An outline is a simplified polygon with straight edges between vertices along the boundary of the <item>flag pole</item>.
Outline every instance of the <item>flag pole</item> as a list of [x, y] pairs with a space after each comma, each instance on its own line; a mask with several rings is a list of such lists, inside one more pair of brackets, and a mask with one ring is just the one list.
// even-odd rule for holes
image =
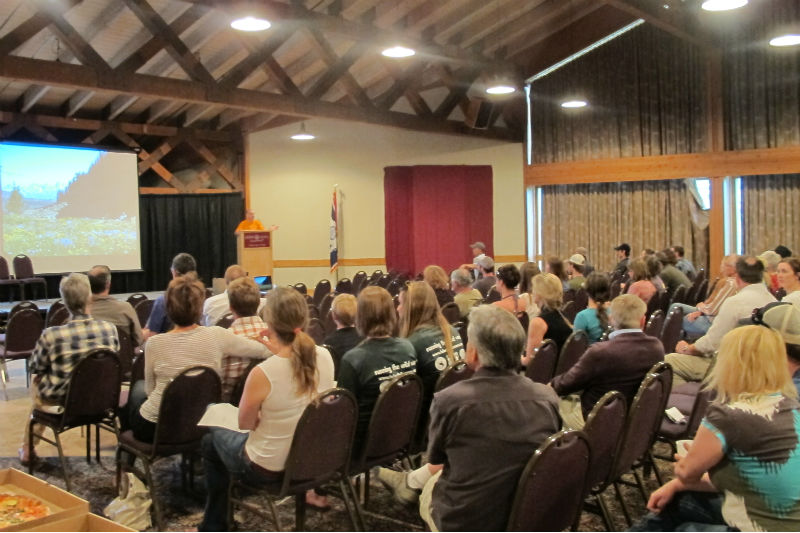
[[338, 261], [339, 255], [339, 240], [338, 236], [339, 230], [339, 219], [340, 219], [338, 195], [337, 194], [338, 184], [334, 184], [333, 188], [330, 225], [330, 272], [335, 275], [335, 283], [338, 283], [339, 279]]

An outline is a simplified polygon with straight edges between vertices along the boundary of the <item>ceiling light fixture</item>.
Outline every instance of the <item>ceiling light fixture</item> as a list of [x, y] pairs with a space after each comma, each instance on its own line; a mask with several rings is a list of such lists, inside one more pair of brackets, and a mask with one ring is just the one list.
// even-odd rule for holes
[[291, 139], [300, 141], [311, 140], [315, 139], [314, 135], [306, 131], [304, 123], [301, 123], [300, 131], [297, 133], [291, 136]]
[[589, 104], [584, 100], [580, 100], [576, 99], [574, 100], [569, 100], [565, 101], [560, 104], [562, 108], [570, 109], [574, 109], [586, 107]]
[[509, 84], [501, 82], [486, 88], [486, 93], [494, 95], [502, 95], [514, 93], [516, 91], [515, 87]]
[[772, 38], [769, 42], [770, 45], [776, 47], [784, 47], [795, 46], [800, 44], [800, 35], [796, 34], [786, 34]]
[[398, 45], [396, 46], [390, 47], [383, 50], [382, 53], [385, 57], [396, 58], [403, 58], [412, 56], [416, 53], [414, 49]]
[[705, 0], [701, 6], [702, 9], [708, 11], [726, 11], [740, 8], [748, 4], [748, 0]]
[[230, 23], [231, 27], [237, 30], [251, 32], [262, 31], [271, 27], [271, 23], [267, 19], [251, 16], [247, 16], [235, 19]]

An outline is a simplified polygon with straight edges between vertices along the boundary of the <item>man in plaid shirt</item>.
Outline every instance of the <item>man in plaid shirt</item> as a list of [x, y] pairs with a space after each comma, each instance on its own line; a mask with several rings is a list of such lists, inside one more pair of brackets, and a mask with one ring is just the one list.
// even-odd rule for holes
[[[249, 277], [243, 277], [234, 280], [228, 285], [227, 290], [230, 308], [235, 318], [229, 329], [235, 334], [251, 338], [259, 337], [261, 331], [268, 327], [256, 313], [261, 302], [259, 289], [255, 282]], [[231, 394], [237, 383], [245, 374], [253, 359], [230, 356], [224, 356], [222, 363], [222, 402], [231, 402]]]
[[[55, 413], [62, 412], [71, 374], [79, 361], [91, 350], [97, 348], [106, 348], [116, 351], [120, 350], [116, 327], [111, 323], [91, 318], [89, 312], [91, 293], [88, 277], [84, 274], [73, 273], [61, 280], [60, 287], [60, 294], [71, 316], [66, 324], [45, 329], [38, 340], [31, 358], [30, 371], [34, 376], [32, 389], [33, 408]], [[35, 450], [28, 450], [25, 442], [20, 450], [20, 458], [24, 466], [35, 457]]]

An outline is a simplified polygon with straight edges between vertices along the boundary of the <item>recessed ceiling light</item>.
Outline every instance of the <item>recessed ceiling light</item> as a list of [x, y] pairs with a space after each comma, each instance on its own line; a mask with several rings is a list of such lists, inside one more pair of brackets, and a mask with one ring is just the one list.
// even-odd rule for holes
[[498, 84], [486, 88], [486, 93], [496, 95], [501, 95], [510, 94], [516, 91], [516, 88], [510, 85], [506, 84]]
[[772, 38], [769, 42], [770, 45], [776, 47], [783, 47], [794, 46], [800, 44], [800, 35], [796, 34], [787, 34]]
[[744, 6], [748, 4], [748, 0], [707, 0], [700, 6], [707, 11], [724, 11], [736, 9]]
[[301, 141], [311, 140], [316, 139], [314, 135], [306, 131], [304, 123], [301, 123], [300, 131], [297, 133], [291, 136], [291, 139]]
[[402, 46], [392, 46], [394, 47], [387, 48], [382, 51], [382, 55], [393, 58], [402, 58], [409, 57], [415, 55], [415, 51], [410, 48]]
[[236, 19], [231, 22], [231, 27], [237, 30], [252, 32], [265, 30], [271, 27], [271, 23], [265, 19], [252, 16], [248, 16]]
[[570, 109], [577, 108], [582, 108], [587, 106], [588, 104], [585, 100], [569, 100], [561, 103], [561, 107]]

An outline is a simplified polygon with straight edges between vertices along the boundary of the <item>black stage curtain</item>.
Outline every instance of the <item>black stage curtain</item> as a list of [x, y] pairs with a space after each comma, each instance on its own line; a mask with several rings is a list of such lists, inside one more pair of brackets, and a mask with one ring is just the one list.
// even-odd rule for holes
[[[222, 277], [227, 266], [236, 263], [236, 245], [234, 230], [243, 217], [244, 203], [242, 195], [237, 193], [217, 194], [182, 194], [148, 195], [140, 196], [140, 217], [142, 272], [115, 272], [112, 276], [112, 293], [164, 290], [171, 278], [169, 268], [173, 257], [180, 252], [189, 252], [197, 260], [199, 277], [206, 285], [210, 284], [213, 277]], [[58, 297], [58, 286], [61, 276], [45, 276], [48, 280], [48, 292], [51, 297]]]

